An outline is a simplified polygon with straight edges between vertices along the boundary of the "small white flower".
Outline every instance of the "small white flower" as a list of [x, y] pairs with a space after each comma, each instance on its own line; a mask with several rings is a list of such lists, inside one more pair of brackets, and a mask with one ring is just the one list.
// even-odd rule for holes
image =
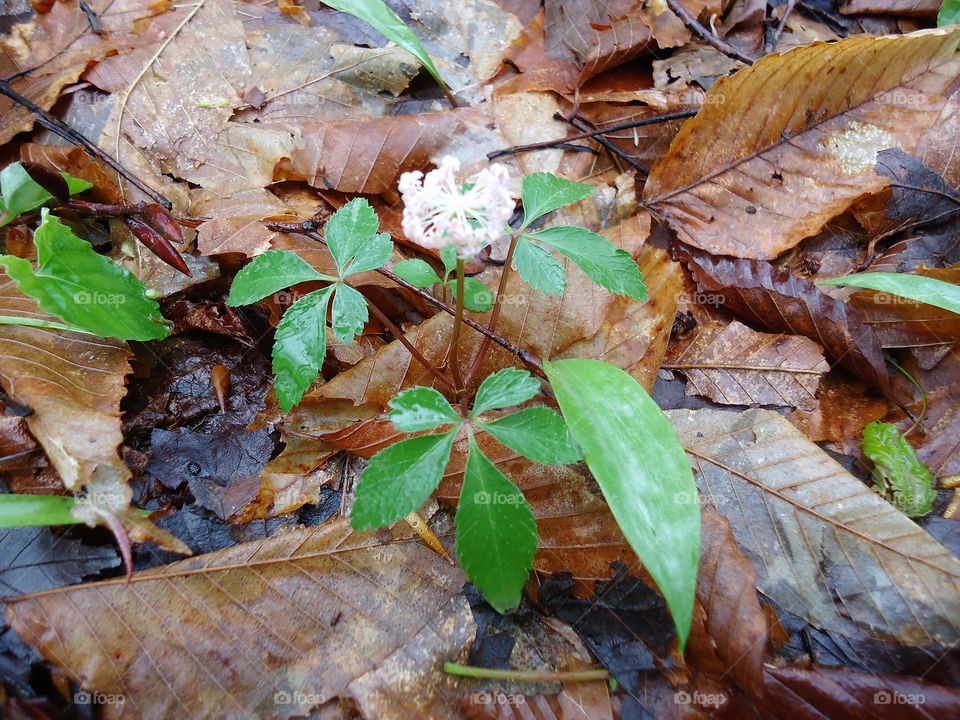
[[425, 175], [420, 171], [403, 173], [398, 183], [405, 205], [402, 225], [407, 238], [424, 247], [439, 250], [451, 245], [456, 247], [458, 258], [469, 261], [483, 248], [503, 236], [506, 224], [514, 210], [514, 201], [509, 191], [509, 174], [503, 165], [493, 165], [480, 171], [472, 181], [468, 190], [454, 177], [460, 166], [459, 159], [447, 156], [440, 161], [439, 167]]

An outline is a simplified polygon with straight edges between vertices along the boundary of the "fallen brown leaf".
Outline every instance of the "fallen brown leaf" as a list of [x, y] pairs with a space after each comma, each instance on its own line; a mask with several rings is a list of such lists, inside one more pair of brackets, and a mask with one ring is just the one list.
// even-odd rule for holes
[[817, 43], [779, 55], [769, 55], [731, 77], [721, 79], [710, 89], [700, 114], [682, 127], [669, 152], [652, 168], [643, 196], [649, 206], [664, 217], [685, 241], [710, 252], [749, 258], [772, 258], [811, 235], [861, 197], [884, 187], [889, 182], [873, 170], [877, 152], [893, 146], [912, 153], [924, 132], [937, 121], [960, 72], [960, 61], [955, 57], [960, 33], [943, 31], [882, 38], [852, 37], [833, 44]]
[[8, 620], [18, 633], [87, 690], [123, 697], [122, 702], [102, 706], [104, 717], [147, 716], [154, 718], [214, 717], [232, 718], [301, 716], [335, 698], [351, 698], [368, 717], [405, 719], [413, 716], [446, 720], [454, 714], [457, 683], [442, 672], [442, 661], [457, 657], [476, 631], [469, 607], [459, 592], [464, 580], [460, 570], [407, 536], [385, 545], [369, 534], [354, 534], [343, 519], [317, 528], [303, 528], [137, 574], [129, 584], [118, 580], [68, 587], [13, 599], [8, 606]]
[[853, 626], [871, 637], [894, 640], [905, 645], [951, 645], [960, 638], [960, 564], [953, 554], [803, 436], [779, 414], [764, 410], [748, 410], [742, 413], [707, 410], [667, 412], [688, 453], [702, 492], [729, 521], [740, 547], [754, 563], [761, 592], [782, 607], [831, 632], [850, 632]]

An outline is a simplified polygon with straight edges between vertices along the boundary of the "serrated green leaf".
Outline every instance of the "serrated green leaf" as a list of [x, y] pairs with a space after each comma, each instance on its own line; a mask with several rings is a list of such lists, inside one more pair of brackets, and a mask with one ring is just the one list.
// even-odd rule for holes
[[275, 380], [275, 389], [280, 406], [285, 412], [291, 410], [299, 401], [318, 375], [326, 355], [326, 327], [327, 309], [335, 286], [330, 286], [306, 295], [288, 308], [277, 327], [272, 355]]
[[69, 194], [74, 195], [83, 192], [94, 187], [93, 183], [83, 179], [75, 177], [61, 170], [59, 174], [63, 177], [67, 184]]
[[387, 417], [401, 432], [412, 433], [428, 430], [444, 424], [460, 424], [461, 418], [443, 395], [435, 389], [430, 387], [417, 386], [401, 392], [389, 402], [390, 410]]
[[22, 292], [36, 299], [41, 310], [57, 316], [70, 325], [77, 326], [99, 336], [142, 341], [162, 339], [170, 334], [170, 324], [161, 316], [157, 301], [146, 296], [146, 287], [131, 272], [96, 252], [44, 207], [41, 211], [42, 221], [34, 236], [38, 259], [36, 271], [27, 260], [8, 255], [0, 257], [0, 263]]
[[418, 437], [397, 442], [374, 456], [363, 471], [357, 483], [354, 503], [351, 515], [351, 525], [358, 530], [367, 530], [387, 526], [418, 510], [429, 498], [440, 482], [449, 459], [456, 431], [441, 434]]
[[942, 27], [949, 25], [960, 24], [960, 0], [943, 0], [942, 5], [937, 17], [937, 26]]
[[525, 228], [532, 222], [543, 215], [564, 206], [586, 198], [594, 192], [594, 188], [588, 185], [563, 179], [546, 172], [542, 172], [528, 175], [522, 180], [522, 198], [524, 210], [524, 219], [521, 229]]
[[894, 503], [908, 517], [922, 517], [930, 513], [936, 497], [934, 478], [927, 467], [917, 458], [914, 449], [893, 424], [874, 421], [864, 428], [862, 448], [865, 455], [875, 463], [872, 473], [875, 491]]
[[0, 196], [5, 217], [0, 222], [0, 226], [5, 225], [16, 216], [35, 209], [52, 199], [53, 195], [48, 192], [31, 177], [19, 161], [6, 166], [0, 173]]
[[816, 284], [858, 287], [886, 293], [902, 297], [960, 314], [960, 286], [930, 277], [905, 273], [874, 272], [856, 274], [830, 279], [818, 280]]
[[[495, 297], [492, 291], [485, 285], [475, 278], [469, 277], [464, 278], [464, 307], [471, 312], [485, 312], [489, 310], [493, 307], [495, 301]], [[454, 297], [457, 297], [457, 283], [456, 279], [452, 279], [448, 282]]]
[[549, 251], [533, 242], [527, 235], [519, 239], [514, 255], [513, 263], [523, 280], [534, 289], [549, 294], [559, 296], [563, 294], [566, 284], [566, 276], [564, 266]]
[[392, 271], [404, 280], [418, 288], [428, 287], [441, 282], [441, 279], [430, 265], [426, 262], [417, 258], [403, 260], [395, 264]]
[[446, 84], [420, 40], [382, 0], [324, 0], [324, 4], [341, 11], [346, 12], [368, 23], [397, 45], [416, 57], [423, 66], [441, 87], [447, 88]]
[[231, 306], [239, 306], [253, 303], [272, 294], [302, 282], [317, 280], [328, 281], [336, 281], [333, 277], [319, 273], [304, 260], [294, 253], [283, 250], [270, 250], [255, 257], [251, 262], [238, 272], [232, 284], [227, 302]]
[[333, 300], [331, 315], [331, 325], [335, 334], [340, 341], [346, 343], [352, 342], [355, 337], [361, 334], [368, 319], [368, 310], [366, 301], [363, 295], [348, 285], [338, 282]]
[[389, 233], [378, 233], [361, 245], [345, 273], [344, 277], [380, 268], [389, 260], [393, 252], [393, 245]]
[[480, 423], [481, 427], [504, 445], [527, 458], [544, 465], [563, 465], [577, 462], [582, 459], [582, 454], [562, 418], [552, 409], [545, 407], [530, 407], [490, 422]]
[[543, 362], [545, 370], [571, 434], [582, 449], [587, 463], [624, 535], [663, 594], [674, 619], [682, 651], [691, 627], [700, 548], [700, 504], [685, 501], [697, 493], [693, 475], [684, 450], [670, 422], [640, 384], [623, 370], [602, 361], [583, 359]]
[[488, 411], [518, 405], [534, 397], [540, 391], [540, 382], [527, 371], [514, 368], [505, 368], [485, 378], [479, 387], [475, 397], [472, 417], [477, 417]]
[[457, 261], [457, 252], [456, 247], [452, 245], [449, 245], [440, 250], [440, 257], [445, 269], [444, 282], [455, 269]]
[[328, 220], [324, 229], [324, 235], [327, 246], [331, 253], [342, 276], [347, 263], [354, 258], [362, 246], [373, 239], [379, 229], [379, 219], [367, 200], [363, 198], [355, 198], [336, 211]]
[[457, 554], [468, 577], [483, 594], [486, 600], [499, 612], [505, 612], [519, 605], [523, 588], [527, 581], [537, 547], [537, 530], [533, 514], [521, 491], [481, 452], [472, 434], [469, 439], [469, 451], [462, 489], [455, 518]]
[[628, 296], [640, 300], [646, 300], [647, 293], [643, 278], [638, 266], [628, 252], [616, 246], [603, 236], [578, 226], [558, 226], [539, 231], [529, 236], [554, 248], [573, 262], [600, 286], [616, 294]]

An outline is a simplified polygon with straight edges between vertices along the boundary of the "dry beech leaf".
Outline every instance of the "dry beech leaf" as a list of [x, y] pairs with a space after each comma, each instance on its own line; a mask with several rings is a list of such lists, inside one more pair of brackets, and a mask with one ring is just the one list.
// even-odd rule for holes
[[960, 563], [948, 550], [807, 439], [779, 414], [764, 410], [748, 410], [742, 413], [708, 410], [667, 412], [693, 464], [700, 490], [729, 521], [743, 552], [755, 562], [759, 589], [781, 607], [830, 632], [847, 633], [857, 629], [870, 636], [909, 645], [950, 645], [960, 640]]
[[[899, 675], [885, 675], [857, 672], [842, 667], [834, 668], [820, 665], [811, 669], [787, 667], [766, 669], [766, 691], [762, 703], [754, 703], [749, 712], [762, 719], [789, 718], [793, 720], [859, 720], [868, 717], [878, 720], [897, 720], [902, 719], [931, 720], [954, 717], [960, 700], [960, 690], [927, 682], [917, 678]], [[733, 713], [746, 708], [731, 708]]]
[[[688, 655], [692, 665], [720, 679], [731, 673], [741, 688], [754, 697], [763, 694], [764, 670], [763, 661], [766, 642], [766, 620], [756, 592], [756, 574], [752, 563], [739, 549], [729, 523], [725, 517], [711, 508], [704, 507], [702, 513], [702, 546], [696, 593], [698, 604], [696, 615], [701, 618], [706, 639], [699, 632], [692, 633]], [[707, 662], [712, 655], [716, 655], [716, 667], [710, 668]], [[709, 648], [697, 647], [705, 639], [711, 644]]]
[[698, 325], [690, 334], [671, 345], [663, 367], [683, 372], [688, 381], [686, 395], [703, 395], [718, 403], [737, 405], [778, 405], [810, 410], [817, 406], [816, 393], [821, 377], [830, 369], [820, 349], [813, 341], [801, 336], [760, 333], [734, 320], [728, 323], [713, 321]]
[[833, 44], [820, 43], [761, 58], [757, 63], [713, 85], [698, 116], [684, 125], [665, 156], [653, 167], [643, 194], [647, 203], [667, 220], [683, 240], [709, 252], [751, 258], [772, 258], [814, 233], [859, 198], [886, 186], [889, 181], [874, 171], [877, 152], [894, 146], [913, 153], [923, 133], [936, 122], [956, 83], [960, 65], [956, 55], [960, 32], [930, 31], [895, 37], [852, 37]]
[[320, 489], [325, 486], [336, 485], [341, 479], [343, 467], [331, 467], [330, 459], [340, 450], [332, 446], [312, 440], [294, 436], [283, 436], [286, 448], [266, 465], [260, 475], [262, 482], [259, 495], [252, 505], [255, 509], [253, 517], [271, 517], [295, 511], [304, 505], [320, 503]]
[[879, 341], [872, 329], [857, 311], [825, 293], [811, 281], [791, 275], [785, 268], [778, 268], [764, 261], [712, 256], [680, 247], [677, 254], [687, 265], [700, 292], [716, 300], [737, 315], [755, 325], [772, 331], [804, 336], [822, 345], [827, 357], [884, 392], [889, 391], [889, 379]]
[[287, 216], [286, 206], [276, 196], [264, 189], [252, 189], [238, 192], [228, 197], [212, 199], [199, 205], [195, 210], [195, 215], [212, 217], [197, 228], [197, 246], [200, 253], [207, 255], [235, 252], [250, 256], [257, 255], [271, 248], [271, 243], [278, 234], [266, 228], [262, 220], [269, 218], [292, 220], [297, 218]]
[[841, 14], [871, 14], [928, 18], [935, 18], [941, 6], [941, 0], [841, 0], [839, 7]]
[[383, 545], [373, 535], [353, 533], [345, 519], [314, 528], [303, 528], [140, 573], [128, 584], [121, 579], [64, 588], [13, 599], [8, 606], [8, 620], [17, 633], [89, 691], [123, 695], [124, 703], [102, 706], [103, 717], [200, 718], [298, 717], [335, 698], [352, 698], [365, 716], [389, 719], [416, 717], [444, 720], [455, 715], [457, 682], [442, 672], [443, 660], [457, 658], [477, 630], [465, 599], [459, 594], [464, 581], [461, 571], [410, 537]]
[[[124, 485], [131, 473], [119, 457], [118, 448], [122, 442], [120, 402], [126, 393], [125, 378], [130, 371], [129, 359], [132, 355], [125, 342], [78, 333], [3, 324], [0, 328], [0, 353], [3, 357], [0, 378], [7, 393], [16, 401], [31, 408], [33, 412], [27, 419], [30, 430], [44, 449], [68, 489], [78, 492], [84, 484], [99, 480]], [[0, 274], [0, 314], [48, 320], [57, 319], [39, 311], [36, 301], [22, 294], [5, 274]]]

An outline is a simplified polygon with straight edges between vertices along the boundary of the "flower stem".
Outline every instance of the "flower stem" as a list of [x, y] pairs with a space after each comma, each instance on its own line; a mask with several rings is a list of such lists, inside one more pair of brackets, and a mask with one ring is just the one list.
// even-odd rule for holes
[[367, 304], [371, 311], [377, 318], [404, 346], [418, 362], [422, 365], [438, 380], [449, 388], [456, 390], [455, 384], [441, 371], [430, 362], [416, 347], [406, 336], [401, 329], [380, 310], [374, 303], [367, 299]]
[[449, 364], [458, 396], [463, 391], [464, 387], [458, 364], [458, 358], [461, 330], [463, 323], [464, 293], [465, 275], [464, 261], [458, 258], [456, 268], [457, 287], [455, 317], [449, 354]]
[[599, 680], [606, 680], [611, 677], [606, 669], [590, 669], [562, 672], [540, 671], [520, 671], [475, 667], [452, 662], [444, 662], [444, 671], [448, 674], [465, 677], [487, 679], [497, 679], [528, 682], [568, 681], [573, 682]]
[[519, 235], [514, 234], [511, 240], [505, 262], [502, 270], [494, 303], [494, 307], [487, 327], [490, 334], [485, 334], [477, 355], [468, 372], [464, 382], [468, 387], [480, 368], [491, 343], [491, 335], [495, 333], [502, 306], [502, 299], [506, 289], [509, 276], [512, 269], [512, 262], [516, 247], [518, 243]]

